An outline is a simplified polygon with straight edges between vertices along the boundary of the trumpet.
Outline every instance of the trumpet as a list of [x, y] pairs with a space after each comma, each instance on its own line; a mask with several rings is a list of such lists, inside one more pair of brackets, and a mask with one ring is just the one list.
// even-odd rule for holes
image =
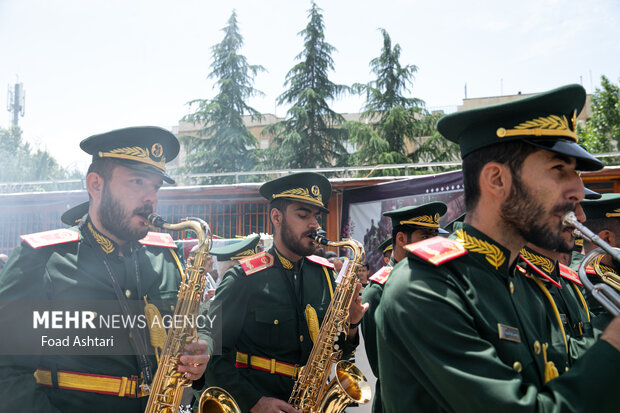
[[[602, 272], [599, 264], [601, 259], [605, 254], [609, 254], [614, 260], [620, 263], [620, 250], [611, 246], [594, 233], [588, 228], [579, 222], [573, 212], [569, 211], [561, 218], [564, 225], [574, 228], [575, 234], [587, 239], [599, 247], [587, 254], [584, 258], [578, 269], [578, 275], [583, 285], [586, 289], [608, 312], [614, 316], [620, 315], [620, 277], [614, 274]], [[597, 275], [601, 278], [603, 282], [594, 284], [590, 281], [586, 273], [586, 268], [592, 263]]]

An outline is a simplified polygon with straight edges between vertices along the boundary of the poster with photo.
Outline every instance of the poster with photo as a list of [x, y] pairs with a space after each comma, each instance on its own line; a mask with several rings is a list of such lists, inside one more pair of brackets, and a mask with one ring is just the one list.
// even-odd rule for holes
[[[420, 205], [434, 201], [440, 201], [446, 203], [448, 207], [447, 213], [440, 219], [440, 225], [444, 226], [465, 211], [461, 170], [439, 174], [420, 176], [372, 186], [345, 191], [343, 195], [343, 225], [341, 231], [341, 238], [351, 237], [363, 243], [366, 253], [366, 260], [370, 266], [371, 275], [383, 266], [383, 254], [376, 248], [391, 235], [392, 226], [389, 218], [382, 216], [384, 212], [407, 206]], [[346, 255], [347, 251], [343, 250], [340, 255]]]

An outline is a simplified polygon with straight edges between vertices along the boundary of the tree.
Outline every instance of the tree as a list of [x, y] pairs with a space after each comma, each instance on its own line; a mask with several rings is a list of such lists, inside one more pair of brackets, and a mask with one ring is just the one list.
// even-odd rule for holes
[[46, 151], [39, 150], [33, 151], [29, 143], [22, 140], [22, 130], [18, 127], [13, 127], [9, 129], [0, 128], [0, 162], [3, 166], [0, 169], [0, 183], [56, 180], [80, 177], [80, 173], [76, 171], [70, 172], [59, 166], [58, 162]]
[[292, 105], [288, 111], [285, 120], [265, 128], [264, 134], [273, 136], [271, 147], [263, 152], [263, 168], [303, 168], [322, 167], [343, 163], [347, 153], [344, 143], [347, 131], [338, 127], [344, 120], [342, 116], [331, 110], [328, 103], [347, 91], [349, 87], [331, 82], [328, 77], [328, 72], [334, 69], [332, 54], [336, 49], [325, 41], [323, 20], [320, 8], [313, 2], [311, 8], [308, 12], [309, 22], [305, 29], [298, 33], [304, 38], [304, 50], [295, 57], [299, 62], [287, 74], [284, 86], [288, 88], [277, 100], [278, 105]]
[[365, 84], [353, 84], [353, 90], [359, 94], [364, 95], [366, 99], [361, 117], [369, 126], [347, 124], [350, 138], [357, 148], [357, 152], [353, 155], [352, 160], [362, 164], [370, 164], [383, 163], [391, 159], [395, 163], [402, 163], [408, 161], [405, 151], [405, 139], [414, 139], [419, 120], [425, 114], [423, 101], [417, 98], [409, 97], [404, 95], [411, 92], [414, 76], [418, 69], [415, 65], [402, 66], [400, 62], [401, 50], [399, 43], [392, 46], [391, 38], [385, 29], [379, 29], [383, 37], [383, 45], [380, 55], [370, 61], [371, 71], [377, 78]]
[[[438, 121], [445, 113], [439, 112], [425, 115], [416, 125], [414, 136], [415, 144], [415, 150], [410, 154], [410, 158], [413, 162], [418, 163], [449, 162], [461, 161], [459, 145], [443, 137], [437, 130], [436, 126]], [[432, 170], [437, 171], [443, 171], [460, 168], [460, 165], [455, 167], [433, 167]]]
[[235, 10], [222, 30], [225, 34], [221, 42], [212, 47], [212, 71], [207, 77], [217, 79], [214, 88], [218, 89], [217, 95], [212, 99], [197, 99], [189, 102], [190, 108], [196, 105], [196, 110], [182, 119], [203, 126], [199, 133], [199, 138], [189, 137], [182, 138], [187, 154], [186, 163], [181, 172], [189, 173], [242, 171], [252, 169], [256, 161], [254, 152], [257, 145], [257, 140], [244, 125], [242, 116], [249, 115], [255, 120], [263, 118], [259, 112], [245, 103], [248, 98], [263, 94], [253, 87], [254, 78], [260, 72], [265, 70], [261, 65], [249, 65], [245, 56], [241, 55], [239, 51], [243, 45], [243, 38], [240, 34]]
[[[579, 142], [587, 148], [590, 152], [595, 153], [608, 152], [616, 150], [619, 146], [620, 142], [620, 85], [613, 84], [605, 76], [601, 76], [601, 89], [597, 88], [592, 96], [591, 103], [592, 113], [585, 126], [578, 125], [577, 133], [581, 138]], [[615, 163], [618, 159], [607, 158], [603, 159], [606, 163]]]

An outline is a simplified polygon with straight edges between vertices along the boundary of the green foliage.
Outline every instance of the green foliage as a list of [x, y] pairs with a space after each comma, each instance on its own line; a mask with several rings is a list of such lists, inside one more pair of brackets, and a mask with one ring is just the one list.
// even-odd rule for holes
[[[438, 120], [443, 116], [443, 112], [442, 113], [428, 114], [417, 123], [415, 134], [415, 150], [410, 156], [411, 160], [416, 163], [449, 162], [460, 161], [460, 150], [457, 144], [446, 139], [438, 132], [436, 127]], [[454, 167], [434, 167], [433, 171], [445, 171], [459, 168], [460, 166]]]
[[243, 38], [239, 32], [235, 10], [222, 30], [225, 34], [221, 42], [212, 47], [212, 70], [208, 77], [216, 80], [217, 95], [212, 99], [197, 99], [189, 102], [190, 108], [195, 107], [195, 111], [185, 116], [183, 120], [202, 126], [198, 138], [186, 136], [181, 139], [187, 154], [186, 163], [180, 172], [189, 173], [227, 172], [236, 171], [251, 170], [256, 162], [255, 151], [258, 141], [244, 125], [242, 115], [251, 115], [253, 120], [263, 118], [258, 111], [246, 104], [248, 98], [263, 94], [253, 87], [254, 78], [260, 72], [265, 70], [262, 66], [249, 64], [244, 56], [238, 52], [243, 45]]
[[389, 152], [400, 153], [404, 155], [405, 138], [412, 138], [417, 122], [423, 112], [424, 102], [418, 98], [406, 97], [405, 94], [410, 93], [413, 83], [414, 75], [418, 69], [415, 65], [402, 66], [400, 62], [401, 49], [399, 44], [392, 45], [391, 38], [385, 29], [379, 29], [383, 36], [383, 45], [380, 56], [371, 60], [370, 65], [371, 71], [377, 78], [365, 84], [353, 84], [353, 90], [360, 94], [365, 95], [366, 99], [361, 119], [370, 122], [378, 135], [389, 143]]
[[308, 13], [309, 23], [299, 34], [304, 38], [304, 50], [295, 57], [299, 62], [288, 72], [284, 86], [288, 89], [276, 100], [279, 105], [291, 105], [285, 120], [265, 128], [263, 134], [273, 135], [271, 147], [261, 153], [262, 161], [260, 167], [264, 169], [287, 168], [301, 168], [324, 167], [343, 163], [347, 155], [344, 143], [347, 131], [338, 127], [344, 120], [342, 116], [331, 110], [328, 103], [349, 90], [347, 86], [335, 84], [328, 79], [328, 72], [335, 68], [330, 54], [336, 49], [325, 41], [324, 26], [320, 8], [314, 3]]
[[81, 177], [80, 173], [76, 171], [70, 172], [60, 166], [57, 162], [47, 151], [33, 150], [28, 142], [24, 142], [22, 138], [22, 130], [18, 127], [13, 127], [9, 129], [0, 128], [0, 162], [3, 166], [0, 169], [0, 183], [58, 180]]
[[[595, 153], [610, 152], [618, 149], [620, 142], [620, 86], [611, 82], [605, 76], [601, 76], [601, 89], [597, 88], [592, 96], [592, 104], [591, 102], [592, 113], [585, 126], [578, 125], [577, 133], [580, 137], [579, 143], [585, 146], [588, 151]], [[618, 164], [618, 158], [601, 158], [607, 164]]]

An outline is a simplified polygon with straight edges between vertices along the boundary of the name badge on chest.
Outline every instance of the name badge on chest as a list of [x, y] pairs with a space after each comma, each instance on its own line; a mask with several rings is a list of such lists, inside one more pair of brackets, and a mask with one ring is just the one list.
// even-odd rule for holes
[[518, 328], [509, 326], [499, 323], [498, 324], [499, 339], [504, 340], [511, 341], [519, 344], [521, 342], [520, 333]]

